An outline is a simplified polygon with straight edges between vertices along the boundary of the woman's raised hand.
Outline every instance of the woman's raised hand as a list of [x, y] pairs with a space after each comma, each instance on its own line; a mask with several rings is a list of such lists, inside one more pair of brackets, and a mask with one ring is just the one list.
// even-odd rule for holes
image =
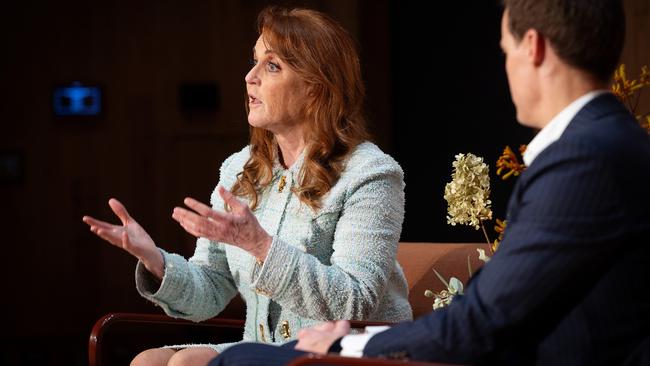
[[234, 245], [250, 253], [262, 261], [266, 258], [273, 238], [263, 229], [250, 209], [245, 203], [240, 201], [230, 192], [220, 186], [218, 192], [226, 204], [232, 209], [228, 212], [219, 212], [204, 204], [192, 198], [186, 198], [184, 202], [192, 211], [178, 207], [174, 208], [172, 217], [189, 233], [197, 237], [203, 237], [213, 241]]
[[159, 279], [162, 279], [164, 272], [164, 260], [160, 252], [154, 242], [149, 235], [128, 213], [126, 209], [118, 200], [111, 198], [108, 203], [112, 210], [118, 217], [123, 225], [114, 225], [94, 218], [89, 216], [85, 216], [81, 219], [90, 226], [90, 230], [98, 236], [112, 244], [125, 250], [137, 258], [142, 262], [146, 269]]

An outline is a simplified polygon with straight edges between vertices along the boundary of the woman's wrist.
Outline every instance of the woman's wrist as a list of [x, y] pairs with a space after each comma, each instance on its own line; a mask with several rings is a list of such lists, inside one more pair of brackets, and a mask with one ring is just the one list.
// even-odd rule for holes
[[256, 246], [255, 250], [252, 254], [257, 258], [258, 262], [262, 263], [265, 261], [273, 241], [273, 237], [264, 232], [263, 237]]
[[160, 250], [156, 246], [154, 252], [146, 259], [140, 259], [140, 260], [148, 271], [156, 278], [161, 281], [164, 276], [165, 269], [164, 268], [164, 258]]

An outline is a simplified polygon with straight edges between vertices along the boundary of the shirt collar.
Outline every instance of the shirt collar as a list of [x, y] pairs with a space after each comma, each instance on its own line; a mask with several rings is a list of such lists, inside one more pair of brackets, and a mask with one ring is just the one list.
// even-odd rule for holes
[[553, 118], [533, 139], [527, 146], [526, 150], [523, 155], [524, 163], [529, 167], [537, 156], [550, 145], [557, 140], [558, 140], [573, 119], [584, 106], [599, 95], [607, 93], [607, 90], [593, 90], [581, 96], [566, 107]]

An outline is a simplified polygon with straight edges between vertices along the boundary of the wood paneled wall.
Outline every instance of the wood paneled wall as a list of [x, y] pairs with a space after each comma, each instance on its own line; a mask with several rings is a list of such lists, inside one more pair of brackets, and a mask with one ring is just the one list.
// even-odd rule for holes
[[[12, 352], [0, 352], [0, 364], [15, 364], [35, 349], [31, 356], [50, 364], [85, 364], [85, 342], [94, 321], [109, 311], [160, 312], [137, 294], [134, 284], [134, 258], [92, 235], [80, 218], [87, 213], [116, 223], [106, 201], [111, 197], [119, 198], [133, 215], [149, 232], [162, 249], [190, 256], [195, 242], [171, 217], [172, 210], [186, 195], [207, 202], [218, 178], [220, 164], [226, 157], [244, 147], [248, 139], [248, 126], [244, 109], [245, 87], [243, 78], [250, 66], [251, 50], [257, 37], [255, 23], [258, 11], [272, 2], [239, 0], [164, 2], [154, 0], [132, 1], [69, 1], [36, 3], [16, 2], [5, 5], [0, 13], [0, 39], [5, 51], [0, 59], [2, 87], [0, 93], [0, 153], [18, 153], [24, 161], [24, 174], [20, 183], [0, 183], [3, 255], [5, 264], [2, 268], [4, 295], [0, 306], [3, 328], [0, 339]], [[371, 23], [362, 21], [359, 0], [314, 1], [284, 1], [286, 5], [320, 9], [341, 22], [359, 42], [365, 57], [389, 60], [388, 47], [382, 44], [363, 45], [364, 26], [387, 25], [387, 2], [372, 3], [374, 17], [384, 17]], [[98, 118], [61, 119], [53, 115], [51, 104], [53, 86], [76, 81], [100, 84], [104, 89], [105, 114]], [[178, 87], [182, 82], [215, 81], [221, 93], [218, 109], [211, 113], [184, 115], [179, 108]], [[386, 105], [389, 74], [387, 63], [376, 65], [365, 76], [374, 87], [369, 96]], [[384, 131], [380, 139], [386, 148], [391, 137], [384, 135], [391, 117], [381, 105], [375, 131]]]
[[[80, 219], [85, 213], [116, 222], [106, 203], [109, 197], [118, 197], [164, 249], [190, 256], [194, 241], [171, 218], [172, 208], [190, 195], [206, 202], [218, 178], [218, 169], [224, 158], [246, 144], [248, 131], [243, 105], [245, 88], [243, 81], [255, 36], [254, 22], [258, 11], [269, 2], [240, 0], [164, 2], [153, 0], [131, 1], [93, 1], [73, 0], [43, 3], [9, 2], [0, 13], [0, 38], [4, 53], [0, 60], [0, 73], [3, 86], [0, 91], [0, 152], [18, 153], [24, 160], [24, 177], [20, 183], [0, 183], [3, 262], [4, 296], [0, 306], [3, 328], [0, 338], [11, 352], [0, 353], [0, 364], [14, 364], [17, 359], [43, 360], [51, 364], [85, 364], [85, 339], [94, 320], [108, 311], [159, 311], [136, 294], [133, 277], [135, 259], [93, 236]], [[391, 26], [391, 10], [401, 5], [387, 1], [314, 0], [282, 2], [321, 9], [340, 21], [359, 40], [368, 92], [368, 111], [371, 128], [380, 147], [399, 156], [392, 132], [406, 123], [420, 123], [393, 115], [395, 95], [408, 95], [434, 74], [421, 74], [421, 79], [395, 83], [392, 72], [392, 42], [405, 42]], [[63, 120], [53, 117], [50, 101], [53, 85], [76, 80], [103, 85], [107, 112], [98, 119]], [[650, 60], [650, 18], [648, 0], [625, 0], [629, 28], [623, 60], [632, 76]], [[183, 81], [217, 81], [222, 96], [217, 112], [204, 115], [183, 116], [178, 106], [178, 86]], [[424, 185], [420, 192], [409, 192], [411, 199], [433, 195]], [[644, 94], [642, 109], [650, 109], [650, 92]], [[424, 34], [417, 48], [430, 47]], [[411, 65], [422, 67], [423, 63], [414, 61]], [[413, 147], [402, 143], [402, 150]]]

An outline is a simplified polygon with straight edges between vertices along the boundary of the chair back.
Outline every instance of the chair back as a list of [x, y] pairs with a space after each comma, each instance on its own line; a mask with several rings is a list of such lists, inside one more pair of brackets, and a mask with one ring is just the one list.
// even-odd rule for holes
[[456, 277], [466, 285], [470, 275], [468, 267], [468, 261], [473, 273], [482, 266], [483, 262], [478, 259], [479, 255], [476, 249], [484, 249], [489, 254], [489, 249], [487, 243], [444, 243], [422, 242], [401, 242], [398, 247], [397, 259], [403, 269], [409, 288], [409, 301], [413, 309], [414, 319], [432, 310], [433, 298], [424, 297], [424, 293], [427, 289], [437, 292], [447, 288], [433, 272], [433, 268], [448, 281], [452, 277]]

